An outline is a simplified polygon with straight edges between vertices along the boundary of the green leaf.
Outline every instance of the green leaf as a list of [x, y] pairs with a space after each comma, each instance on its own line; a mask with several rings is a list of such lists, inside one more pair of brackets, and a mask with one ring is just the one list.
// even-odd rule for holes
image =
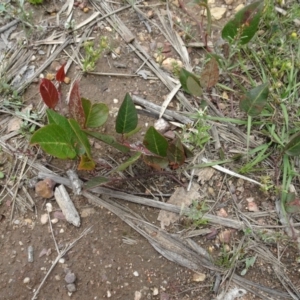
[[168, 142], [152, 125], [147, 131], [144, 138], [143, 143], [148, 150], [157, 155], [162, 157], [166, 157], [167, 155]]
[[89, 159], [92, 159], [91, 154], [91, 149], [89, 141], [85, 133], [81, 128], [77, 121], [73, 119], [68, 119], [68, 121], [74, 132], [77, 138], [79, 144], [75, 146], [77, 150], [77, 154], [79, 155], [85, 153]]
[[285, 153], [290, 156], [296, 156], [300, 155], [300, 133], [294, 135], [291, 139], [287, 144], [284, 149]]
[[202, 94], [202, 88], [200, 84], [199, 78], [198, 78], [193, 74], [182, 68], [179, 76], [180, 82], [184, 91], [195, 96], [201, 96]]
[[58, 113], [51, 109], [47, 109], [46, 112], [49, 124], [55, 124], [61, 127], [63, 131], [64, 131], [66, 135], [66, 139], [68, 139], [73, 146], [77, 139], [75, 134], [69, 123], [67, 118]]
[[169, 160], [169, 163], [174, 169], [177, 168], [185, 162], [185, 153], [183, 145], [181, 142], [180, 138], [176, 137], [169, 145], [167, 152], [167, 156]]
[[265, 83], [252, 89], [246, 93], [244, 99], [241, 100], [240, 104], [240, 108], [244, 111], [250, 116], [255, 116], [259, 115], [266, 105], [267, 103], [268, 93], [269, 95], [268, 83]]
[[88, 190], [89, 189], [91, 189], [100, 185], [108, 182], [109, 181], [106, 177], [98, 176], [99, 177], [94, 177], [88, 181], [84, 184], [84, 188]]
[[157, 170], [160, 170], [166, 168], [169, 164], [169, 162], [167, 158], [163, 157], [152, 156], [148, 156], [144, 155], [143, 158], [145, 163], [150, 166]]
[[253, 37], [257, 31], [259, 23], [262, 13], [264, 5], [264, 1], [257, 1], [245, 7], [236, 13], [233, 19], [228, 22], [224, 27], [222, 31], [222, 38], [226, 40], [231, 43], [235, 40], [238, 40], [240, 44], [245, 44], [249, 42]]
[[93, 128], [102, 126], [107, 120], [109, 112], [108, 106], [102, 103], [92, 104], [91, 105], [91, 101], [87, 99], [83, 98], [81, 98], [83, 108], [85, 115], [86, 120], [85, 125], [85, 127]]
[[76, 152], [72, 144], [71, 144], [64, 131], [59, 125], [55, 124], [50, 124], [36, 131], [32, 136], [30, 142], [32, 144], [39, 144], [44, 151], [49, 154], [58, 158], [63, 159], [71, 158], [72, 159], [76, 157]]
[[123, 163], [117, 167], [117, 168], [112, 171], [113, 172], [126, 170], [125, 169], [137, 161], [140, 157], [142, 153], [140, 152], [136, 152], [135, 154]]
[[121, 134], [128, 133], [134, 130], [137, 126], [138, 122], [138, 118], [136, 109], [133, 101], [128, 93], [127, 93], [120, 107], [116, 120], [116, 132]]
[[124, 153], [126, 153], [130, 151], [130, 148], [116, 141], [116, 139], [112, 136], [107, 135], [103, 134], [97, 132], [85, 131], [85, 133], [97, 139], [102, 141], [111, 146]]
[[1, 170], [0, 172], [0, 179], [2, 179], [6, 176], [5, 175]]
[[287, 193], [285, 205], [285, 211], [288, 213], [299, 213], [300, 211], [300, 199], [296, 197], [295, 193]]

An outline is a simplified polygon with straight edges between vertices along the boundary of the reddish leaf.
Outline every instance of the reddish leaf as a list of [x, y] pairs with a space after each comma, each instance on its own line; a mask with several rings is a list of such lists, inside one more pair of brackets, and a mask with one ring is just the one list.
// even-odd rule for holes
[[74, 85], [73, 85], [70, 93], [69, 104], [69, 109], [70, 117], [76, 120], [82, 128], [84, 128], [85, 120], [85, 115], [79, 91], [79, 82], [77, 81], [75, 81]]
[[65, 73], [64, 66], [65, 68], [65, 62], [59, 69], [56, 74], [56, 80], [60, 82], [63, 82], [65, 78], [66, 74]]
[[40, 86], [40, 93], [44, 102], [50, 109], [54, 109], [57, 104], [59, 99], [59, 95], [57, 90], [54, 84], [49, 80], [45, 78], [44, 77], [41, 81]]
[[212, 57], [209, 62], [205, 65], [204, 69], [200, 75], [200, 82], [202, 87], [210, 88], [212, 87], [218, 82], [219, 78], [219, 69], [218, 64], [215, 58], [213, 57]]

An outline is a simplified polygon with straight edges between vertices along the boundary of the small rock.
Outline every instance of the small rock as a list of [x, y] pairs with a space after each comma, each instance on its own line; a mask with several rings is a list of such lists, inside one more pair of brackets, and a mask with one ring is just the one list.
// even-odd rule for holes
[[64, 83], [67, 84], [68, 84], [72, 81], [71, 80], [69, 77], [65, 77], [64, 79]]
[[42, 215], [41, 216], [41, 224], [43, 225], [47, 223], [48, 221], [48, 214], [44, 214]]
[[20, 220], [14, 220], [14, 222], [12, 222], [16, 225], [19, 225], [20, 224]]
[[133, 275], [137, 277], [139, 276], [139, 273], [136, 271], [135, 272], [134, 270]]
[[159, 291], [157, 287], [154, 287], [153, 289], [153, 293], [151, 293], [155, 296], [159, 294]]
[[62, 259], [59, 259], [59, 263], [64, 264], [65, 263], [65, 259], [64, 258], [60, 258]]
[[229, 244], [231, 240], [231, 236], [232, 234], [231, 230], [225, 230], [219, 234], [219, 238], [220, 242], [225, 244]]
[[170, 126], [169, 121], [168, 123], [165, 119], [161, 118], [157, 120], [156, 120], [154, 124], [154, 128], [158, 131], [162, 133], [167, 132], [165, 131], [169, 130]]
[[183, 67], [183, 63], [179, 60], [169, 57], [164, 60], [163, 59], [162, 66], [165, 70], [166, 70], [170, 72], [172, 72], [177, 68], [181, 68]]
[[107, 294], [107, 298], [110, 298], [111, 297], [111, 293], [108, 289]]
[[45, 178], [44, 180], [37, 182], [36, 186], [35, 187], [35, 191], [38, 196], [45, 198], [49, 198], [53, 197], [53, 189], [55, 185], [55, 183], [52, 179], [48, 178]]
[[81, 217], [84, 218], [88, 217], [96, 212], [96, 210], [92, 207], [88, 207], [83, 209], [82, 210], [80, 214]]
[[66, 283], [70, 284], [75, 282], [76, 278], [75, 274], [71, 272], [70, 272], [66, 274], [65, 279]]
[[233, 2], [233, 0], [225, 0], [225, 2], [227, 5], [231, 5]]
[[217, 213], [217, 215], [221, 217], [226, 217], [224, 218], [228, 217], [228, 214], [224, 208], [221, 208]]
[[68, 291], [72, 293], [76, 291], [76, 285], [73, 283], [69, 283], [71, 284], [67, 284], [66, 286], [68, 290]]
[[227, 9], [224, 7], [212, 7], [210, 11], [213, 19], [218, 20], [220, 20], [224, 15]]
[[142, 296], [142, 293], [139, 291], [135, 291], [134, 300], [140, 300]]
[[118, 55], [122, 54], [121, 53], [121, 47], [118, 47], [114, 49], [114, 52]]
[[60, 281], [61, 277], [60, 279], [60, 275], [56, 274], [58, 275], [55, 275], [54, 279], [55, 277], [55, 280]]
[[206, 279], [206, 275], [202, 273], [194, 273], [192, 279], [194, 282], [202, 282]]
[[51, 220], [51, 223], [54, 224], [58, 223], [58, 219], [56, 218], [55, 218]]
[[244, 4], [240, 4], [233, 10], [236, 12], [237, 12], [243, 8], [244, 8]]
[[33, 221], [31, 219], [27, 218], [25, 219], [24, 220], [24, 221], [27, 225], [31, 225]]
[[49, 213], [52, 212], [53, 208], [51, 203], [46, 203], [46, 209]]
[[29, 277], [25, 277], [23, 281], [24, 284], [28, 284], [30, 282], [30, 278]]

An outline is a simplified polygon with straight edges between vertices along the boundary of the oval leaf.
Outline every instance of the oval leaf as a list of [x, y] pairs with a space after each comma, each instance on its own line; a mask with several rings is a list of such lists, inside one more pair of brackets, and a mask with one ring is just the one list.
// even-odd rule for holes
[[59, 69], [56, 74], [56, 80], [60, 82], [63, 82], [65, 78], [66, 74], [65, 76], [65, 72], [64, 68], [66, 64], [65, 62]]
[[238, 40], [240, 44], [245, 44], [249, 42], [253, 37], [257, 31], [264, 5], [264, 1], [257, 1], [245, 7], [236, 13], [233, 19], [228, 22], [224, 27], [222, 31], [222, 38], [232, 43], [234, 40]]
[[259, 115], [266, 105], [267, 103], [268, 93], [269, 95], [268, 83], [265, 83], [252, 89], [246, 93], [244, 98], [241, 100], [240, 104], [240, 108], [244, 111], [249, 115], [251, 116], [255, 116]]
[[40, 93], [44, 102], [50, 109], [54, 109], [55, 108], [57, 104], [59, 99], [59, 95], [57, 90], [54, 84], [49, 80], [45, 78], [44, 77], [41, 81], [40, 86]]
[[127, 93], [120, 107], [116, 120], [116, 132], [121, 134], [128, 133], [135, 129], [137, 126], [138, 122], [138, 118], [136, 109], [133, 101], [129, 94]]
[[285, 147], [284, 150], [287, 155], [292, 156], [296, 156], [300, 155], [300, 132], [293, 137], [292, 138]]
[[167, 152], [167, 158], [168, 156], [170, 167], [171, 165], [173, 169], [175, 169], [177, 168], [185, 162], [185, 153], [183, 145], [178, 137], [176, 137], [169, 145]]
[[204, 70], [201, 72], [200, 77], [201, 86], [203, 87], [210, 88], [214, 86], [218, 82], [219, 78], [219, 67], [217, 61], [214, 57], [212, 57], [209, 62], [205, 65]]
[[143, 143], [148, 150], [157, 155], [162, 157], [166, 157], [167, 155], [168, 142], [152, 125], [147, 131], [144, 138]]
[[68, 119], [68, 121], [75, 135], [76, 135], [77, 141], [80, 144], [73, 145], [76, 147], [77, 153], [77, 154], [81, 154], [86, 153], [87, 157], [90, 159], [92, 159], [91, 154], [91, 149], [89, 141], [85, 133], [80, 127], [77, 121], [73, 119]]
[[195, 96], [201, 96], [202, 94], [202, 88], [200, 84], [199, 79], [193, 74], [182, 68], [180, 72], [180, 77], [179, 75], [180, 82], [184, 91]]
[[70, 92], [69, 103], [69, 111], [71, 118], [72, 118], [78, 122], [81, 128], [83, 128], [85, 124], [85, 116], [79, 90], [79, 84], [78, 80], [76, 80], [73, 85]]
[[166, 168], [169, 164], [169, 163], [168, 159], [164, 157], [150, 156], [143, 156], [144, 162], [151, 167], [157, 170], [160, 170]]
[[63, 129], [59, 126], [55, 124], [50, 124], [36, 131], [32, 136], [30, 142], [32, 144], [39, 144], [44, 151], [49, 154], [58, 158], [63, 159], [71, 158], [72, 159], [76, 157], [76, 152], [73, 146], [68, 139]]
[[86, 123], [85, 122], [85, 127], [93, 128], [102, 126], [107, 120], [109, 112], [108, 106], [102, 103], [94, 104], [92, 105], [90, 100], [83, 98], [82, 99], [82, 104], [85, 115]]

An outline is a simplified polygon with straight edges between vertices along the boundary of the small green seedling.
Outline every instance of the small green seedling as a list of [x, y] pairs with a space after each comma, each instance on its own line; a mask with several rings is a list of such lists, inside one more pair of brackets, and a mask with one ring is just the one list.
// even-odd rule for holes
[[[135, 152], [130, 158], [111, 172], [122, 171], [142, 157], [146, 164], [157, 169], [169, 167], [176, 169], [184, 163], [186, 158], [190, 154], [181, 142], [179, 138], [169, 141], [152, 126], [146, 131], [143, 142], [131, 143], [126, 139], [138, 131], [138, 120], [137, 111], [133, 102], [129, 94], [126, 94], [118, 113], [116, 120], [116, 133], [121, 135], [121, 142], [117, 141], [113, 136], [102, 134], [94, 130], [104, 125], [108, 118], [109, 111], [107, 106], [102, 103], [92, 103], [91, 101], [80, 96], [78, 80], [74, 83], [70, 91], [69, 108], [69, 119], [54, 110], [61, 97], [60, 86], [65, 77], [63, 65], [58, 71], [56, 75], [57, 87], [48, 79], [42, 79], [40, 86], [40, 92], [43, 100], [48, 107], [46, 112], [48, 121], [48, 124], [38, 130], [32, 135], [30, 143], [39, 145], [47, 153], [61, 159], [74, 159], [79, 157], [80, 161], [78, 167], [79, 170], [94, 170], [95, 163], [92, 157], [92, 151], [88, 136], [95, 138], [111, 146], [124, 153], [131, 151]], [[102, 177], [88, 184], [91, 186], [105, 182]]]

